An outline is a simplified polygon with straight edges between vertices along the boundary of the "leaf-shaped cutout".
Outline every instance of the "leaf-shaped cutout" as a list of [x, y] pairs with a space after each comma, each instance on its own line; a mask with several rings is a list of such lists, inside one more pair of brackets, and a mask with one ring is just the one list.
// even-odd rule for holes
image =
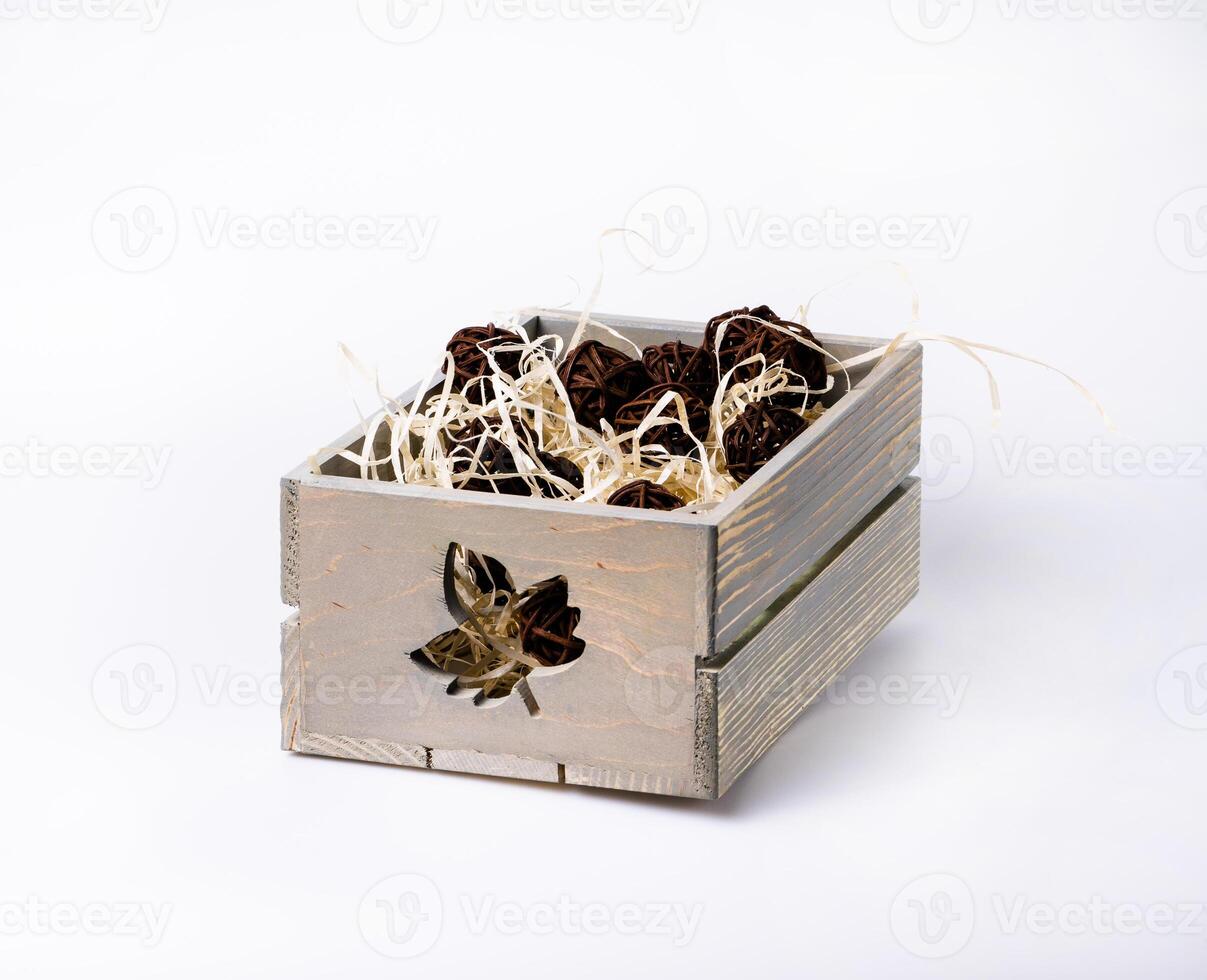
[[504, 564], [491, 556], [473, 552], [453, 542], [447, 550], [442, 571], [445, 601], [459, 626], [436, 637], [410, 655], [415, 662], [450, 676], [449, 695], [473, 698], [477, 705], [496, 703], [516, 692], [534, 716], [540, 709], [524, 678], [535, 671], [564, 668], [582, 656], [586, 643], [575, 635], [582, 613], [568, 604], [568, 585], [564, 577], [552, 578], [518, 591]]

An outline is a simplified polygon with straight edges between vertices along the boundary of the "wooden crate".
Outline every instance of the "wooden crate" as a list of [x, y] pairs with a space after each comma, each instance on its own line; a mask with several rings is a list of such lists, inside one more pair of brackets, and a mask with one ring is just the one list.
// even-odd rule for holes
[[[282, 596], [298, 610], [283, 624], [283, 748], [301, 753], [698, 798], [719, 798], [914, 595], [918, 586], [920, 487], [909, 475], [919, 459], [922, 354], [918, 345], [908, 345], [854, 374], [850, 393], [840, 378], [824, 416], [723, 503], [702, 514], [668, 513], [364, 481], [339, 457], [320, 458], [322, 476], [301, 465], [282, 480]], [[456, 624], [444, 598], [443, 562], [452, 543], [502, 560], [519, 587], [564, 575], [587, 650], [575, 664], [531, 673], [508, 698], [481, 703], [448, 695], [448, 677], [414, 663], [409, 654]], [[676, 338], [699, 343], [703, 325], [622, 317], [597, 316], [641, 346]], [[578, 319], [572, 312], [532, 311], [526, 330], [569, 338]], [[879, 347], [884, 341], [824, 335], [818, 341], [840, 358]], [[335, 445], [360, 447], [359, 429]]]

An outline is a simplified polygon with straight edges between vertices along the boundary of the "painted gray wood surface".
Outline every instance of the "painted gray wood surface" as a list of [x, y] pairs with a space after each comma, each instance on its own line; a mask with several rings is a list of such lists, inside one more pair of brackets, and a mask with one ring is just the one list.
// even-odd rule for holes
[[[693, 689], [696, 662], [708, 652], [707, 596], [712, 569], [707, 528], [642, 520], [616, 508], [604, 519], [563, 507], [555, 515], [510, 498], [450, 501], [383, 494], [367, 483], [364, 490], [302, 485], [299, 492], [300, 572], [300, 654], [303, 698], [301, 728], [311, 733], [535, 760], [554, 765], [571, 760], [589, 766], [635, 770], [665, 779], [691, 780], [696, 706], [691, 697], [667, 703], [658, 697], [662, 689]], [[534, 717], [518, 695], [481, 706], [446, 693], [451, 677], [413, 662], [408, 655], [456, 624], [443, 599], [443, 558], [452, 541], [501, 560], [520, 589], [559, 574], [567, 577], [570, 604], [582, 609], [577, 634], [588, 644], [582, 658], [568, 667], [533, 673], [526, 679], [540, 709]]]
[[717, 651], [723, 651], [802, 571], [840, 539], [917, 466], [920, 458], [922, 361], [921, 347], [914, 345], [884, 361], [811, 428], [811, 437], [777, 458], [752, 479], [748, 494], [735, 495], [734, 505], [718, 516], [715, 629]]
[[914, 478], [892, 494], [887, 505], [813, 577], [809, 584], [743, 647], [719, 665], [702, 668], [702, 672], [713, 675], [716, 695], [716, 750], [718, 795], [723, 794], [740, 774], [753, 764], [796, 718], [913, 597], [918, 590], [921, 486]]

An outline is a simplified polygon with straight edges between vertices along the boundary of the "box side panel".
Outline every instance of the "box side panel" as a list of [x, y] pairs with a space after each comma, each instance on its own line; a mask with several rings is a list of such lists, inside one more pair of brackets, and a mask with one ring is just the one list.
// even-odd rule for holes
[[[465, 493], [464, 501], [331, 486], [332, 480], [300, 481], [298, 516], [300, 540], [299, 621], [303, 728], [307, 735], [424, 748], [434, 768], [458, 768], [459, 752], [525, 759], [523, 778], [545, 778], [560, 765], [627, 771], [654, 779], [692, 784], [695, 732], [695, 664], [711, 652], [708, 593], [712, 578], [713, 527], [578, 513], [567, 508], [522, 506]], [[457, 624], [444, 599], [443, 562], [452, 541], [503, 562], [519, 590], [559, 574], [567, 578], [570, 604], [583, 612], [576, 634], [587, 642], [586, 653], [570, 667], [532, 673], [526, 680], [532, 701], [518, 694], [481, 706], [446, 693], [451, 677], [414, 662], [409, 654]]]
[[793, 457], [774, 462], [769, 476], [718, 522], [717, 571], [715, 606], [715, 644], [722, 652], [795, 580], [889, 494], [919, 464], [921, 429], [921, 349], [916, 346], [878, 368], [816, 425], [816, 435], [811, 439], [806, 435]]
[[921, 485], [912, 478], [892, 497], [891, 502], [741, 649], [719, 667], [701, 671], [715, 674], [717, 709], [717, 768], [718, 794], [725, 792], [735, 779], [761, 756], [801, 713], [918, 591], [919, 573]]

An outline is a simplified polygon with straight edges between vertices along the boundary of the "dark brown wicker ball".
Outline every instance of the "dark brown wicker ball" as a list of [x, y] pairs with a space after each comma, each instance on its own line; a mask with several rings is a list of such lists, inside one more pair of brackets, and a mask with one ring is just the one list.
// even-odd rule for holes
[[[751, 308], [743, 308], [724, 313], [712, 318], [706, 326], [703, 347], [718, 359], [721, 373], [728, 372], [737, 362], [737, 352], [751, 336], [766, 327], [764, 322], [776, 321], [776, 315], [767, 305]], [[717, 343], [717, 334], [724, 327], [718, 350]]]
[[601, 419], [612, 421], [615, 411], [648, 387], [650, 382], [641, 363], [596, 341], [586, 341], [570, 351], [559, 370], [559, 377], [566, 390], [577, 421], [581, 424], [599, 430]]
[[540, 583], [528, 590], [517, 606], [516, 613], [522, 646], [525, 652], [545, 666], [560, 666], [578, 659], [585, 649], [585, 642], [573, 635], [582, 614], [578, 608], [568, 606], [568, 591], [565, 579], [557, 578]]
[[771, 405], [764, 401], [749, 405], [725, 430], [723, 441], [728, 473], [740, 483], [745, 482], [808, 426], [807, 421], [792, 410]]
[[684, 501], [670, 491], [647, 480], [642, 480], [630, 483], [620, 488], [610, 495], [606, 502], [609, 505], [665, 511], [674, 510], [684, 506]]
[[[707, 436], [711, 418], [708, 408], [691, 390], [679, 384], [663, 384], [650, 389], [624, 405], [616, 412], [615, 423], [618, 432], [627, 432], [638, 428], [654, 408], [659, 400], [670, 391], [682, 395], [690, 430], [696, 438], [702, 440]], [[661, 417], [674, 418], [675, 421], [654, 425], [645, 432], [641, 440], [644, 445], [662, 445], [673, 452], [688, 453], [696, 445], [686, 434], [679, 419], [677, 404], [672, 399], [660, 412]]]
[[518, 470], [515, 459], [510, 449], [499, 440], [488, 434], [480, 419], [475, 421], [455, 437], [449, 456], [454, 468], [452, 480], [456, 488], [481, 492], [520, 496], [533, 496], [533, 490], [523, 478], [517, 475], [492, 480], [487, 477], [506, 473], [515, 474]]
[[[739, 381], [750, 381], [766, 368], [782, 361], [789, 370], [804, 377], [810, 389], [809, 405], [816, 401], [825, 387], [827, 380], [824, 356], [818, 351], [797, 340], [793, 336], [817, 343], [812, 333], [804, 326], [776, 318], [775, 322], [782, 330], [767, 327], [753, 333], [736, 353], [734, 362], [738, 364], [747, 359], [761, 354], [765, 360], [765, 368], [756, 363], [738, 367], [733, 378]], [[800, 394], [784, 394], [773, 399], [774, 404], [795, 407], [806, 407]], [[789, 330], [792, 336], [782, 331]]]
[[[569, 483], [578, 491], [582, 491], [584, 485], [582, 471], [572, 462], [562, 457], [558, 457], [546, 452], [537, 451], [536, 455], [539, 461], [550, 473], [561, 478]], [[567, 496], [563, 487], [552, 485], [548, 480], [538, 477], [537, 482], [542, 488], [542, 496], [558, 498]]]
[[644, 349], [642, 363], [652, 382], [657, 385], [679, 383], [690, 389], [705, 403], [711, 402], [716, 392], [719, 381], [716, 361], [706, 348], [688, 345], [676, 340], [659, 345], [648, 346]]
[[[521, 338], [514, 332], [489, 324], [485, 326], [468, 327], [455, 333], [445, 348], [453, 357], [456, 389], [480, 405], [490, 398], [492, 389], [486, 379], [494, 372], [486, 354], [487, 350], [506, 344], [520, 342]], [[502, 371], [514, 375], [519, 369], [521, 355], [519, 351], [494, 352], [495, 362]]]

